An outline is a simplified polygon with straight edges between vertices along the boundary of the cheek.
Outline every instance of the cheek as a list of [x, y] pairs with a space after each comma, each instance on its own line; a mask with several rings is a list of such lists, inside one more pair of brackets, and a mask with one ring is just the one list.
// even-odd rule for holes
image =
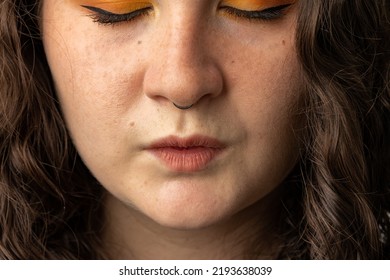
[[232, 102], [237, 107], [237, 118], [242, 120], [241, 125], [247, 127], [247, 131], [263, 133], [274, 130], [280, 130], [282, 136], [284, 132], [290, 131], [294, 124], [301, 97], [300, 93], [301, 89], [299, 74], [299, 63], [291, 43], [288, 47], [280, 39], [280, 44], [275, 44], [271, 46], [272, 50], [267, 51], [254, 49], [246, 55], [237, 58], [237, 61], [245, 62], [235, 66], [236, 71], [232, 71], [227, 84], [229, 92], [231, 92]]
[[[115, 128], [127, 125], [123, 123], [128, 112], [137, 110], [137, 106], [140, 96], [139, 92], [142, 87], [142, 75], [136, 60], [127, 59], [126, 61], [117, 57], [127, 58], [114, 53], [112, 48], [104, 44], [99, 44], [99, 40], [91, 38], [79, 42], [74, 39], [81, 35], [68, 34], [66, 27], [61, 33], [62, 37], [55, 37], [56, 32], [47, 35], [45, 42], [45, 49], [63, 113], [73, 140], [80, 151], [88, 150], [91, 143], [103, 145], [108, 146], [107, 140], [114, 141], [119, 130]], [[125, 120], [131, 124], [134, 120]], [[108, 140], [104, 135], [110, 135]]]
[[276, 27], [269, 26], [269, 30], [260, 30], [255, 33], [252, 31], [242, 33], [243, 39], [234, 44], [230, 53], [235, 55], [229, 57], [230, 67], [227, 72], [226, 82], [227, 92], [231, 94], [232, 102], [230, 103], [236, 104], [238, 117], [243, 119], [242, 126], [246, 126], [251, 131], [257, 131], [264, 130], [266, 125], [270, 129], [276, 129], [280, 126], [283, 126], [282, 131], [290, 124], [297, 108], [300, 97], [300, 68], [295, 48], [295, 25], [290, 23], [285, 24], [281, 30]]
[[[298, 112], [300, 108], [301, 88], [299, 71], [300, 67], [292, 45], [293, 38], [288, 46], [281, 38], [278, 44], [273, 44], [268, 51], [253, 49], [245, 55], [236, 58], [236, 68], [229, 80], [235, 82], [228, 85], [232, 99], [231, 104], [235, 105], [234, 118], [240, 122], [235, 125], [243, 128], [246, 132], [247, 146], [243, 151], [242, 158], [246, 158], [246, 163], [242, 163], [243, 175], [246, 170], [250, 170], [259, 175], [261, 170], [268, 171], [260, 175], [272, 182], [278, 182], [287, 175], [296, 163], [299, 152], [299, 145], [297, 139], [296, 131], [299, 127], [300, 123]], [[245, 61], [241, 65], [238, 61]], [[269, 167], [264, 167], [265, 162]]]

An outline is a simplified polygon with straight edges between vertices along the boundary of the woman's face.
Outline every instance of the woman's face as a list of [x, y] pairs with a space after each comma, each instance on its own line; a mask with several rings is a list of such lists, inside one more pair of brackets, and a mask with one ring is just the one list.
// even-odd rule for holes
[[[199, 228], [219, 222], [257, 202], [281, 184], [296, 163], [298, 152], [297, 142], [294, 132], [296, 107], [299, 100], [299, 67], [294, 47], [296, 6], [291, 0], [47, 0], [43, 4], [43, 42], [61, 106], [72, 139], [84, 162], [100, 183], [116, 198], [132, 209], [136, 209], [162, 225], [178, 228]], [[177, 109], [172, 103], [182, 106], [194, 105], [188, 110]]]

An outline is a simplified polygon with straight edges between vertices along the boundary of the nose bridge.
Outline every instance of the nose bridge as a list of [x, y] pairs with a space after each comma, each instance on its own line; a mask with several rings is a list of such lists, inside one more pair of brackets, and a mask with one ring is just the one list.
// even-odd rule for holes
[[203, 27], [195, 22], [179, 18], [177, 21], [171, 21], [168, 25], [167, 32], [163, 39], [164, 40], [163, 45], [165, 45], [164, 51], [166, 54], [165, 67], [171, 67], [176, 71], [175, 64], [182, 67], [181, 70], [189, 70], [201, 66], [202, 61], [206, 55], [205, 51], [202, 47], [202, 40], [204, 44], [205, 38], [203, 32]]
[[157, 37], [156, 49], [147, 72], [147, 76], [153, 81], [153, 84], [148, 86], [148, 95], [154, 97], [159, 96], [177, 104], [184, 105], [193, 104], [199, 101], [203, 97], [207, 95], [211, 96], [220, 91], [221, 85], [221, 79], [219, 71], [208, 53], [207, 44], [207, 26], [195, 15], [189, 15], [188, 14], [176, 15], [170, 18], [161, 24], [159, 28], [161, 31]]

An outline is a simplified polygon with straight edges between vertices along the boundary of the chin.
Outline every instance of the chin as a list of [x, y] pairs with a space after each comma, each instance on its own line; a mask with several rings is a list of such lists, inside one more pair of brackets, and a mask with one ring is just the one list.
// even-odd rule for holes
[[220, 184], [213, 182], [193, 180], [187, 182], [181, 181], [170, 183], [160, 186], [158, 191], [153, 193], [149, 196], [143, 196], [142, 203], [138, 204], [140, 212], [159, 225], [180, 230], [197, 230], [220, 224], [230, 219], [236, 214], [256, 202], [260, 195], [265, 195], [265, 193], [260, 194], [249, 190], [246, 194], [241, 194], [232, 187], [229, 188], [227, 184]]
[[226, 203], [223, 207], [217, 206], [221, 203], [210, 203], [210, 201], [202, 201], [198, 203], [194, 201], [187, 203], [183, 203], [180, 207], [173, 205], [166, 205], [165, 207], [157, 209], [148, 215], [153, 221], [164, 227], [180, 230], [199, 230], [219, 223], [226, 219], [232, 215], [232, 211], [226, 207]]
[[167, 228], [177, 230], [186, 231], [197, 230], [201, 230], [212, 226], [219, 223], [224, 219], [217, 217], [200, 217], [196, 212], [192, 215], [188, 215], [184, 216], [183, 215], [171, 217], [157, 217], [153, 220], [161, 226]]

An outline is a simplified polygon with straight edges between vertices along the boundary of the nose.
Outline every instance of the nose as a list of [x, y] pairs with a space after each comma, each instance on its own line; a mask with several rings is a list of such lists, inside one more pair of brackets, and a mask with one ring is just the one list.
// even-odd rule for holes
[[181, 107], [185, 107], [215, 98], [222, 92], [223, 86], [223, 77], [216, 60], [211, 54], [210, 49], [210, 33], [207, 32], [207, 27], [195, 19], [191, 21], [184, 17], [182, 20], [172, 20], [164, 24], [159, 28], [155, 37], [152, 52], [149, 56], [148, 64], [145, 72], [143, 89], [145, 94], [150, 98], [161, 103], [174, 103]]

